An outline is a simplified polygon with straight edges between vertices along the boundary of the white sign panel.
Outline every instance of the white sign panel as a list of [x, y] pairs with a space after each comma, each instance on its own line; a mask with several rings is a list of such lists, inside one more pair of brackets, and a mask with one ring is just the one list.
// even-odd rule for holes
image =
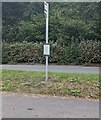
[[44, 12], [46, 15], [47, 17], [48, 13], [48, 3], [44, 2]]
[[49, 56], [50, 54], [50, 45], [46, 44], [44, 46], [44, 55]]

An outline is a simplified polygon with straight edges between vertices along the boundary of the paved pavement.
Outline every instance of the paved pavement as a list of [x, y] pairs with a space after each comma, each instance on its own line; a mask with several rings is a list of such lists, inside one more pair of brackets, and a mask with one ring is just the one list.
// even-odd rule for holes
[[2, 112], [3, 112], [2, 117], [5, 118], [99, 118], [99, 101], [93, 100], [89, 100], [79, 99], [71, 98], [55, 97], [32, 95], [19, 94], [11, 93], [3, 93], [2, 100], [3, 102], [2, 107], [3, 105]]
[[[92, 73], [99, 74], [99, 67], [90, 67], [76, 66], [67, 66], [63, 65], [65, 66], [59, 65], [49, 65], [49, 71], [52, 72], [57, 72], [72, 73]], [[35, 71], [43, 71], [44, 73], [45, 69], [45, 65], [2, 65], [1, 67], [0, 65], [0, 69], [4, 69], [15, 70], [20, 70]]]

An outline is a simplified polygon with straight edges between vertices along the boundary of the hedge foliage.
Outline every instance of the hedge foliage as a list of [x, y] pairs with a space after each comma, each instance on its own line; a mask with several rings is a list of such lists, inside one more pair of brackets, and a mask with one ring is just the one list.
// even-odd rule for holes
[[[67, 46], [61, 46], [60, 44], [56, 43], [51, 43], [51, 54], [49, 58], [49, 63], [62, 64], [90, 64], [94, 63], [99, 64], [97, 63], [101, 62], [101, 55], [99, 50], [100, 44], [101, 42], [94, 41], [90, 40], [86, 41], [82, 41], [78, 44], [74, 42]], [[45, 58], [43, 54], [43, 43], [39, 43], [27, 42], [23, 41], [25, 42], [12, 44], [7, 43], [3, 43], [2, 52], [2, 63], [5, 64], [12, 64], [25, 63], [30, 64], [39, 63], [37, 64], [41, 63], [41, 64], [45, 63]]]

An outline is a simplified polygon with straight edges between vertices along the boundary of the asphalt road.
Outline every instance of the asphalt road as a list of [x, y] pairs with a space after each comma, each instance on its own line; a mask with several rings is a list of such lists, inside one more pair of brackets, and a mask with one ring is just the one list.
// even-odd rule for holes
[[78, 99], [72, 98], [54, 97], [39, 96], [31, 95], [8, 93], [3, 93], [2, 100], [2, 117], [5, 118], [99, 118], [99, 101], [91, 100]]
[[[92, 73], [99, 74], [99, 67], [90, 67], [76, 66], [68, 66], [62, 65], [64, 66], [60, 65], [49, 65], [49, 71], [52, 72], [57, 72], [72, 73], [90, 73], [94, 74]], [[0, 64], [0, 69], [15, 70], [20, 70], [35, 71], [40, 71], [45, 72], [45, 65], [3, 65], [1, 66]]]

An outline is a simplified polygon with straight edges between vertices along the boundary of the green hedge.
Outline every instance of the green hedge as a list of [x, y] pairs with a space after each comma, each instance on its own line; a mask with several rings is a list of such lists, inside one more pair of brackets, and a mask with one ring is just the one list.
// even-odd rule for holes
[[43, 63], [44, 57], [43, 59], [42, 53], [42, 48], [41, 50], [42, 46], [41, 42], [40, 44], [34, 43], [36, 44], [34, 44], [30, 42], [31, 43], [25, 42], [22, 43], [18, 43], [12, 44], [5, 43], [4, 42], [3, 47], [2, 62], [5, 63], [31, 63], [29, 62], [38, 63]]
[[86, 64], [96, 63], [100, 64], [101, 62], [101, 51], [100, 53], [101, 42], [99, 41], [93, 41], [89, 40], [87, 41], [83, 41], [80, 43], [78, 49], [79, 47], [79, 60], [83, 62], [81, 63], [88, 63]]
[[[99, 42], [93, 41], [89, 40], [91, 41], [83, 41], [78, 44], [74, 42], [67, 46], [61, 46], [60, 44], [56, 43], [51, 43], [51, 54], [49, 58], [49, 63], [62, 64], [90, 64], [94, 63], [99, 64], [97, 63], [101, 62], [101, 57], [99, 49]], [[2, 52], [3, 52], [2, 57], [2, 63], [5, 64], [10, 64], [27, 63], [29, 64], [34, 63], [45, 63], [45, 57], [43, 55], [43, 43], [36, 43], [28, 42], [24, 42], [22, 43], [17, 43], [13, 44], [3, 43]]]

